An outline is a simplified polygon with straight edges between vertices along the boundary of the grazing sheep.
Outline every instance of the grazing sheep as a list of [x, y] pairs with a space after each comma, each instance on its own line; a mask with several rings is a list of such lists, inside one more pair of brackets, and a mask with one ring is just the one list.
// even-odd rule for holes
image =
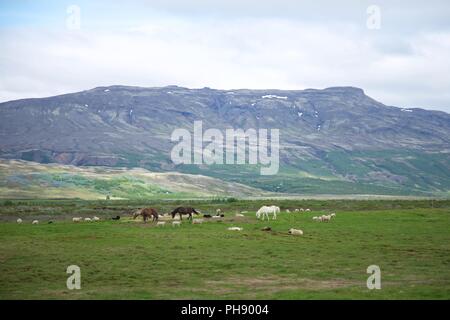
[[322, 215], [321, 218], [322, 218], [321, 221], [324, 222], [329, 222], [331, 220], [331, 216], [329, 215]]
[[304, 210], [307, 212], [312, 211], [308, 208]]
[[166, 222], [164, 221], [158, 221], [156, 224], [157, 227], [161, 227], [160, 226], [162, 227], [165, 226]]
[[290, 213], [290, 210], [288, 209], [286, 209], [286, 213]]
[[33, 225], [38, 224], [39, 224], [39, 221], [37, 220], [33, 220], [32, 223]]
[[82, 221], [82, 217], [73, 217], [72, 220], [74, 222], [81, 222]]
[[96, 216], [94, 216], [92, 220], [95, 221], [100, 221], [100, 218]]
[[89, 222], [93, 221], [91, 220], [93, 219], [86, 217], [88, 218], [84, 218], [84, 221]]
[[300, 211], [303, 212], [305, 210], [302, 208], [300, 208]]
[[241, 231], [244, 229], [240, 227], [229, 227], [228, 230], [233, 231]]
[[315, 216], [311, 219], [315, 221], [320, 221], [321, 220], [320, 217], [316, 216]]
[[202, 224], [204, 220], [202, 219], [193, 219], [192, 222], [192, 224]]
[[240, 214], [238, 213], [234, 216], [239, 217], [246, 217], [242, 214]]
[[299, 229], [296, 229], [293, 228], [289, 229], [288, 233], [292, 235], [303, 235], [303, 231]]
[[172, 223], [172, 227], [176, 226], [180, 227], [181, 225], [181, 221], [177, 220], [179, 221], [173, 221]]
[[18, 218], [17, 221], [18, 224], [20, 224], [24, 221], [20, 218]]
[[293, 211], [298, 212], [299, 212], [299, 208], [298, 210], [297, 208]]
[[336, 217], [336, 214], [335, 213], [331, 213], [330, 216], [332, 217]]

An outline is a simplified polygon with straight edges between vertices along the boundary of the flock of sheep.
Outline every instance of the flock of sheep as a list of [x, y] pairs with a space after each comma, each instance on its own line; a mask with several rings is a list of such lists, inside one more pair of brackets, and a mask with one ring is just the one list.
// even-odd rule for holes
[[330, 222], [332, 218], [333, 218], [337, 215], [334, 213], [332, 213], [328, 215], [315, 216], [312, 218], [314, 221], [325, 222]]
[[[269, 214], [272, 214], [272, 220], [277, 220], [277, 213], [282, 212], [278, 206], [273, 205], [271, 206], [262, 206], [256, 213], [256, 218], [264, 220], [266, 217], [269, 222]], [[222, 209], [216, 209], [216, 215], [203, 214], [203, 218], [192, 218], [192, 224], [202, 224], [205, 220], [205, 218], [219, 219], [225, 217], [221, 210]], [[312, 220], [319, 222], [329, 222], [336, 217], [336, 213], [331, 213], [331, 214], [312, 217]], [[101, 220], [99, 217], [95, 216], [93, 218], [85, 217], [73, 217], [72, 220], [74, 223], [85, 222], [96, 222]], [[181, 225], [180, 217], [175, 216], [171, 218], [172, 227], [180, 227]], [[293, 235], [303, 235], [303, 230], [292, 228], [288, 230], [288, 234]], [[227, 228], [227, 230], [234, 231], [243, 231], [242, 227], [231, 226]], [[309, 212], [312, 210], [308, 208], [304, 209], [299, 207], [299, 209], [295, 209], [291, 212]], [[167, 221], [156, 221], [156, 226], [161, 227], [165, 226]], [[245, 217], [243, 213], [247, 213], [247, 211], [243, 211], [240, 213], [236, 213], [235, 217]], [[167, 218], [171, 216], [168, 214], [161, 214], [160, 218]], [[262, 231], [271, 231], [271, 227], [264, 227]], [[39, 220], [32, 220], [33, 225], [39, 224]], [[16, 223], [20, 224], [24, 221], [20, 218], [18, 218]], [[119, 220], [120, 216], [115, 217], [111, 219], [115, 220]], [[285, 213], [291, 213], [290, 209], [286, 209]], [[47, 222], [52, 224], [52, 221]]]

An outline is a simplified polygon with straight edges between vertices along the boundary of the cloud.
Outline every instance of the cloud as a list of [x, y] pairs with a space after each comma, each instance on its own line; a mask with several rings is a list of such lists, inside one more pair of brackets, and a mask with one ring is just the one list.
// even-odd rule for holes
[[445, 28], [395, 34], [382, 30], [367, 30], [364, 19], [350, 20], [298, 19], [291, 16], [251, 15], [245, 12], [233, 18], [214, 18], [210, 16], [175, 15], [156, 13], [149, 19], [141, 19], [115, 27], [114, 20], [100, 27], [82, 19], [81, 30], [73, 31], [61, 28], [0, 27], [0, 101], [20, 98], [48, 96], [92, 88], [97, 86], [117, 84], [147, 86], [160, 86], [174, 84], [190, 87], [235, 88], [261, 88], [298, 89], [348, 85], [364, 88], [367, 94], [388, 105], [429, 107], [450, 112], [449, 76], [450, 32]]

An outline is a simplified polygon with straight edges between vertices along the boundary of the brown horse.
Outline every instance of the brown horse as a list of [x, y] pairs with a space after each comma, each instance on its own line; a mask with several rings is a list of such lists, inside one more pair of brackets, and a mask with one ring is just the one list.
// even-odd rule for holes
[[135, 211], [133, 215], [133, 219], [135, 219], [139, 216], [142, 216], [144, 221], [145, 224], [149, 218], [152, 217], [152, 222], [157, 221], [158, 221], [159, 215], [157, 211], [155, 209], [151, 208], [146, 208], [139, 210]]
[[171, 213], [173, 219], [177, 213], [179, 214], [180, 218], [181, 221], [182, 219], [182, 215], [189, 215], [188, 219], [192, 220], [192, 213], [199, 214], [194, 208], [190, 207], [176, 207], [178, 208], [174, 209]]

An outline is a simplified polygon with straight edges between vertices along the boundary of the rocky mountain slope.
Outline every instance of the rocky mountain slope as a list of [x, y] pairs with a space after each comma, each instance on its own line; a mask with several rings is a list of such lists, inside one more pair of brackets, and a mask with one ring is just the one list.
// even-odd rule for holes
[[[79, 166], [83, 165], [140, 167], [155, 171], [174, 171], [206, 175], [273, 191], [305, 193], [324, 193], [431, 194], [448, 195], [450, 188], [450, 115], [443, 112], [386, 106], [365, 95], [362, 89], [350, 87], [335, 87], [322, 90], [238, 90], [190, 89], [174, 86], [151, 88], [111, 86], [47, 98], [17, 100], [0, 104], [0, 158], [21, 159], [45, 163], [54, 162]], [[185, 128], [192, 132], [195, 120], [203, 120], [203, 129], [216, 128], [223, 130], [227, 128], [280, 128], [280, 173], [274, 176], [260, 176], [257, 167], [248, 165], [174, 165], [170, 159], [170, 151], [174, 145], [169, 138], [174, 128]]]

